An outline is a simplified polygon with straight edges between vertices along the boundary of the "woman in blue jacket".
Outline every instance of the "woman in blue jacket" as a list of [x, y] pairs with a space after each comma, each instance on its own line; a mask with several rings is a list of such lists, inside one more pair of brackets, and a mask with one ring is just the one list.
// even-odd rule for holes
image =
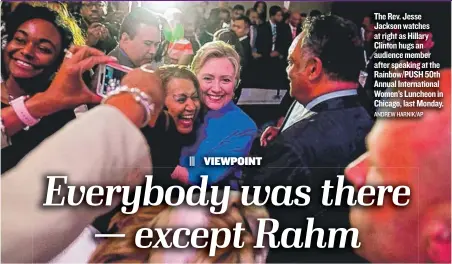
[[230, 176], [235, 176], [230, 179], [234, 180], [240, 176], [240, 171], [237, 167], [225, 166], [205, 166], [203, 157], [243, 157], [248, 155], [253, 141], [257, 133], [257, 126], [251, 118], [232, 102], [234, 91], [240, 79], [240, 58], [233, 47], [221, 41], [214, 41], [206, 44], [195, 55], [191, 67], [200, 82], [201, 100], [207, 110], [203, 118], [203, 123], [198, 127], [196, 135], [196, 142], [191, 146], [183, 148], [180, 163], [173, 173], [172, 177], [188, 184], [197, 185], [201, 182], [201, 175], [208, 175], [208, 184], [215, 184]]

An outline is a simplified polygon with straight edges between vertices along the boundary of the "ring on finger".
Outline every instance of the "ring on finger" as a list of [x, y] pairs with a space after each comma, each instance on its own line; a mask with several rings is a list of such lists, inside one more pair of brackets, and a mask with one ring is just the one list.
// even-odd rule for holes
[[67, 49], [64, 50], [65, 54], [65, 58], [69, 58], [68, 59], [72, 58], [73, 54], [72, 52]]

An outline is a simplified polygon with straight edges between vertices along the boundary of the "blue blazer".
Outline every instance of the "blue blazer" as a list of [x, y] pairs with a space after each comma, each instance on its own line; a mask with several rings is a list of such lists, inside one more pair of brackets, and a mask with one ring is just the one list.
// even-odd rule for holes
[[[201, 181], [200, 175], [208, 175], [208, 184], [214, 184], [232, 174], [237, 174], [238, 168], [227, 166], [204, 166], [204, 157], [243, 157], [248, 156], [252, 143], [257, 134], [257, 127], [253, 120], [231, 101], [231, 102], [219, 110], [214, 111], [210, 109], [204, 117], [204, 121], [198, 128], [196, 132], [196, 142], [191, 146], [182, 148], [180, 161], [180, 165], [188, 169], [189, 173], [189, 184], [198, 185]], [[191, 167], [188, 160], [190, 156], [195, 156], [195, 166]]]

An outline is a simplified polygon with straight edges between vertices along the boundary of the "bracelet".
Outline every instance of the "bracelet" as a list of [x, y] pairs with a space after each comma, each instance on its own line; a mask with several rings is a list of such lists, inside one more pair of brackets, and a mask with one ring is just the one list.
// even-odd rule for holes
[[108, 93], [106, 97], [102, 100], [101, 104], [105, 104], [107, 100], [111, 98], [113, 96], [123, 93], [128, 93], [132, 94], [136, 102], [143, 106], [145, 113], [146, 117], [144, 122], [142, 123], [141, 127], [143, 127], [147, 126], [150, 121], [152, 115], [154, 111], [154, 103], [151, 102], [151, 98], [148, 95], [137, 88], [129, 88], [126, 86], [122, 86]]
[[6, 129], [3, 124], [3, 120], [1, 119], [0, 118], [1, 140], [1, 148], [3, 149], [4, 147], [11, 146], [11, 140], [9, 136], [7, 135], [6, 130]]
[[18, 117], [21, 121], [21, 122], [27, 126], [24, 130], [28, 130], [28, 128], [33, 126], [39, 123], [40, 119], [34, 118], [29, 112], [25, 104], [25, 100], [29, 99], [29, 96], [22, 96], [20, 97], [15, 99], [10, 102], [10, 104]]

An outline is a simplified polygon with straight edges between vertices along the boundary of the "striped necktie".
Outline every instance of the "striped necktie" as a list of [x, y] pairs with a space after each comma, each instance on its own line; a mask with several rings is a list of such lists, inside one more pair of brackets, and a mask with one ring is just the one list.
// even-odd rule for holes
[[271, 24], [272, 28], [272, 51], [276, 50], [275, 49], [275, 46], [277, 35], [276, 25], [275, 24]]

